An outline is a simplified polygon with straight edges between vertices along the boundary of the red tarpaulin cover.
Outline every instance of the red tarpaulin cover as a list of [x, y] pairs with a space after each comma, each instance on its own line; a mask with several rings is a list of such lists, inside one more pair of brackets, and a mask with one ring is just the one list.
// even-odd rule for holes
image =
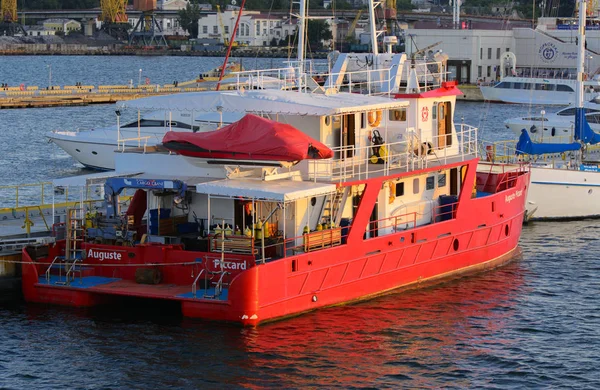
[[290, 125], [281, 123], [250, 114], [247, 114], [240, 120], [218, 130], [204, 133], [174, 132], [167, 132], [163, 139], [163, 143], [166, 148], [186, 156], [220, 159], [294, 161], [306, 159], [325, 159], [333, 157], [333, 151], [320, 142], [312, 138]]

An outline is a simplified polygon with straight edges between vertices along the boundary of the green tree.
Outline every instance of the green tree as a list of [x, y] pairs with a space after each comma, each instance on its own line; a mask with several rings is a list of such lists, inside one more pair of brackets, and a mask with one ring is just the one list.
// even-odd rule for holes
[[320, 49], [323, 45], [323, 41], [329, 40], [333, 38], [332, 33], [327, 22], [323, 20], [316, 19], [314, 20], [309, 20], [307, 26], [307, 39], [309, 43], [313, 49]]
[[199, 29], [198, 22], [201, 15], [201, 11], [199, 5], [195, 2], [188, 2], [185, 9], [178, 10], [178, 20], [181, 26], [184, 30], [188, 32], [192, 38], [197, 38]]
[[397, 10], [411, 10], [415, 8], [416, 8], [411, 2], [410, 0], [397, 0], [396, 6], [397, 8]]

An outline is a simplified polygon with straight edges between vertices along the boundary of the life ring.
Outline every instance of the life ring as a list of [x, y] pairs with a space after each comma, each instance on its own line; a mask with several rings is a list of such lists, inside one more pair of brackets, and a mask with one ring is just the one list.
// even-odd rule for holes
[[371, 127], [377, 127], [380, 125], [382, 117], [382, 113], [381, 109], [376, 111], [370, 111], [368, 114], [368, 122]]

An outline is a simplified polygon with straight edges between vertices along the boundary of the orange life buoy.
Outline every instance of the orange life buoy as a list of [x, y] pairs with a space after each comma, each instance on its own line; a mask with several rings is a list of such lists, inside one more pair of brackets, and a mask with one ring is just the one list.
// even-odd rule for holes
[[382, 115], [382, 111], [380, 110], [376, 110], [378, 111], [370, 111], [368, 114], [368, 122], [371, 127], [378, 127], [381, 123]]

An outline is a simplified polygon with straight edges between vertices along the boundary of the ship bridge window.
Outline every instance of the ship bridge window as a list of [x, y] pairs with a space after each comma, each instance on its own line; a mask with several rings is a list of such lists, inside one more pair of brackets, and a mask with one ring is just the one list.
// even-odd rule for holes
[[522, 87], [522, 83], [518, 82], [514, 82], [513, 85], [513, 89], [521, 89]]
[[413, 181], [413, 194], [418, 194], [420, 192], [419, 189], [419, 178], [414, 178]]
[[528, 90], [532, 89], [532, 84], [530, 83], [523, 83], [523, 85], [522, 89]]
[[535, 84], [535, 88], [536, 90], [551, 91], [555, 89], [555, 86], [551, 84]]
[[426, 178], [426, 190], [433, 190], [435, 187], [435, 178], [434, 176], [430, 176]]
[[[165, 123], [164, 121], [156, 120], [142, 119], [139, 123], [140, 128], [141, 127], [164, 127]], [[138, 122], [137, 121], [130, 123], [120, 127], [124, 128], [137, 128], [138, 126]]]
[[438, 188], [445, 187], [446, 185], [446, 173], [440, 173], [442, 174], [438, 174]]
[[506, 89], [511, 89], [512, 87], [511, 82], [501, 82], [497, 84], [495, 88]]
[[403, 196], [404, 194], [404, 182], [398, 182], [400, 183], [396, 183], [395, 194], [396, 197]]
[[556, 90], [558, 91], [565, 92], [574, 92], [573, 88], [569, 87], [571, 86], [565, 85], [560, 84], [556, 86]]
[[400, 121], [405, 122], [406, 120], [406, 110], [407, 109], [404, 108], [397, 110], [390, 110], [389, 113], [389, 120], [392, 121]]

